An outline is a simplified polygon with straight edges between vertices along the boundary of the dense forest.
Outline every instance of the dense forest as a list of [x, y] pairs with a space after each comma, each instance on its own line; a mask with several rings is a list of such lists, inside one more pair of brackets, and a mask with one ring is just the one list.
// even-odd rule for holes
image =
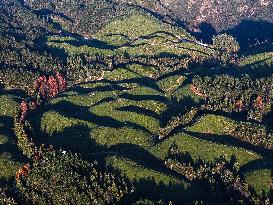
[[209, 1], [163, 0], [134, 1], [112, 0], [1, 0], [0, 6], [0, 204], [87, 204], [184, 205], [220, 205], [231, 204], [268, 205], [273, 204], [273, 87], [272, 2], [264, 0]]

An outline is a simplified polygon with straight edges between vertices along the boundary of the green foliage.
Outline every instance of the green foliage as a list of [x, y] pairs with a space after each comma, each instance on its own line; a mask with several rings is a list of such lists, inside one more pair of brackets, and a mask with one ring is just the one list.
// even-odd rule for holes
[[205, 96], [205, 101], [203, 105], [203, 109], [208, 110], [230, 112], [228, 113], [236, 112], [247, 113], [247, 119], [251, 120], [255, 120], [261, 122], [264, 116], [271, 111], [272, 95], [271, 89], [273, 78], [272, 76], [264, 77], [263, 78], [251, 79], [250, 76], [245, 75], [242, 77], [235, 77], [228, 75], [218, 75], [211, 77], [203, 77], [197, 76], [193, 79], [193, 83]]
[[[262, 157], [259, 154], [248, 149], [221, 144], [226, 138], [221, 141], [221, 134], [227, 134], [228, 128], [233, 127], [236, 122], [224, 117], [213, 115], [205, 116], [190, 129], [186, 126], [184, 130], [193, 131], [183, 135], [183, 129], [179, 130], [179, 134], [171, 135], [160, 143], [153, 146], [150, 140], [150, 133], [141, 129], [144, 127], [154, 134], [159, 133], [160, 125], [166, 121], [164, 112], [170, 112], [167, 110], [176, 108], [172, 114], [173, 116], [179, 115], [178, 110], [182, 110], [185, 108], [179, 108], [177, 102], [172, 97], [172, 95], [176, 96], [176, 92], [172, 91], [169, 95], [158, 91], [158, 86], [165, 88], [162, 84], [164, 77], [159, 81], [149, 78], [148, 77], [153, 70], [146, 70], [141, 66], [133, 65], [129, 66], [130, 70], [120, 68], [113, 71], [106, 72], [104, 81], [87, 83], [73, 88], [62, 96], [51, 101], [50, 109], [44, 113], [40, 114], [33, 120], [38, 123], [34, 126], [41, 126], [41, 130], [47, 134], [45, 140], [58, 146], [65, 147], [66, 149], [79, 150], [87, 156], [93, 156], [92, 150], [100, 155], [102, 153], [116, 153], [114, 157], [107, 157], [107, 164], [112, 166], [121, 171], [132, 181], [143, 180], [153, 176], [156, 182], [167, 184], [172, 181], [167, 175], [160, 170], [155, 171], [148, 166], [147, 161], [151, 156], [155, 159], [164, 160], [167, 155], [168, 148], [173, 141], [176, 140], [180, 150], [190, 152], [196, 160], [200, 157], [204, 160], [211, 161], [216, 157], [222, 155], [229, 157], [235, 153], [241, 165], [249, 163]], [[201, 134], [209, 131], [213, 134], [219, 135], [219, 142], [211, 142], [210, 135], [206, 138], [198, 139]], [[188, 93], [182, 93], [181, 102], [185, 98], [190, 96], [190, 89]], [[133, 123], [142, 127], [128, 127], [128, 123]], [[190, 116], [186, 124], [190, 125], [194, 122]], [[184, 190], [174, 192], [183, 196]], [[167, 196], [173, 195], [166, 189]], [[130, 147], [138, 147], [136, 150]], [[153, 154], [149, 155], [146, 152]], [[114, 125], [118, 127], [111, 127]]]
[[221, 116], [217, 115], [207, 114], [209, 115], [205, 115], [201, 116], [199, 120], [192, 126], [187, 128], [187, 130], [196, 132], [201, 133], [213, 134], [222, 135], [229, 133], [229, 129], [230, 130], [235, 127], [235, 121], [232, 120], [226, 117]]
[[[147, 155], [143, 154], [142, 155], [141, 148], [139, 152], [135, 152], [132, 149], [129, 155], [134, 156], [139, 156], [135, 159], [128, 159], [132, 157], [129, 156], [125, 158], [119, 157], [107, 157], [107, 164], [108, 164], [119, 170], [128, 177], [129, 180], [134, 184], [135, 190], [135, 195], [142, 198], [147, 198], [153, 201], [153, 202], [161, 200], [167, 201], [171, 201], [175, 204], [179, 204], [179, 201], [185, 201], [185, 204], [190, 203], [194, 197], [198, 197], [206, 195], [203, 191], [202, 187], [190, 184], [185, 181], [180, 179], [173, 175], [169, 172], [167, 173], [160, 169], [155, 167], [161, 167], [163, 162], [161, 160], [159, 164], [156, 162], [147, 161]], [[141, 158], [143, 160], [137, 160], [137, 158]], [[126, 151], [129, 152], [130, 150]]]
[[[28, 121], [23, 122], [23, 123], [16, 117], [15, 116], [14, 125], [14, 131], [18, 141], [17, 143], [19, 148], [20, 148], [24, 155], [25, 155], [30, 159], [32, 158], [35, 152], [35, 147], [34, 145], [29, 138], [28, 134], [26, 133], [29, 131], [29, 125]], [[28, 128], [28, 131], [27, 130]]]
[[[190, 152], [194, 160], [198, 160], [200, 158], [205, 161], [213, 161], [216, 157], [221, 155], [225, 156], [229, 158], [233, 155], [235, 155], [240, 165], [244, 165], [250, 163], [253, 161], [261, 159], [260, 155], [254, 152], [247, 149], [243, 149], [239, 147], [230, 146], [224, 145], [226, 144], [221, 144], [221, 140], [222, 136], [220, 135], [218, 139], [219, 143], [217, 141], [213, 142], [210, 141], [210, 137], [205, 135], [204, 139], [198, 139], [198, 135], [202, 136], [202, 133], [194, 133], [193, 131], [192, 135], [188, 135], [181, 133], [175, 135], [165, 140], [156, 146], [152, 147], [151, 152], [160, 159], [163, 160], [168, 156], [168, 150], [174, 141], [178, 145], [180, 152]], [[230, 137], [231, 142], [233, 137]]]
[[17, 181], [17, 187], [26, 201], [36, 204], [115, 204], [119, 201], [132, 190], [125, 180], [116, 174], [112, 174], [108, 171], [103, 171], [94, 163], [92, 164], [84, 160], [76, 154], [62, 150], [55, 151], [42, 149], [37, 152], [34, 160], [28, 173], [19, 177]]
[[1, 87], [7, 89], [7, 90], [16, 89], [21, 89], [27, 92], [28, 92], [33, 85], [33, 79], [34, 79], [39, 76], [38, 75], [37, 73], [29, 72], [23, 69], [19, 70], [16, 70], [8, 68], [5, 68], [1, 69], [0, 67], [0, 79]]
[[268, 133], [268, 132], [265, 127], [248, 123], [249, 124], [243, 123], [241, 123], [236, 126], [228, 130], [228, 134], [229, 133], [234, 137], [246, 142], [253, 144], [253, 145], [269, 149], [273, 149], [273, 137], [272, 133]]
[[12, 0], [10, 1], [1, 1], [0, 4], [1, 12], [0, 17], [1, 21], [0, 34], [0, 83], [4, 85], [7, 89], [23, 89], [28, 90], [33, 84], [33, 79], [35, 79], [39, 73], [47, 70], [51, 70], [57, 67], [57, 65], [61, 66], [62, 64], [61, 60], [56, 56], [53, 57], [47, 49], [42, 46], [42, 42], [36, 40], [43, 36], [46, 32], [53, 33], [57, 30], [48, 24], [50, 23], [44, 21], [35, 13], [21, 5], [20, 1]]
[[272, 52], [266, 52], [262, 53], [255, 53], [246, 57], [241, 59], [240, 66], [241, 68], [246, 67], [250, 67], [257, 70], [257, 69], [262, 68], [263, 71], [267, 69], [265, 68], [272, 66], [273, 62], [272, 56]]
[[213, 38], [213, 45], [216, 50], [217, 50], [216, 55], [218, 60], [224, 64], [236, 63], [237, 53], [239, 51], [240, 47], [237, 41], [232, 36], [225, 34], [219, 34]]
[[[59, 1], [60, 0], [47, 1], [39, 0], [34, 2], [29, 0], [26, 0], [26, 4], [35, 10], [46, 9], [54, 12], [55, 15], [50, 16], [52, 20], [61, 25], [68, 31], [77, 33], [83, 35], [89, 36], [98, 30], [103, 27], [116, 18], [125, 18], [128, 14], [128, 12], [132, 12], [133, 8], [126, 6], [119, 5], [108, 1], [103, 0], [99, 1], [87, 1], [81, 0], [76, 2], [72, 0], [67, 1], [63, 0]], [[57, 15], [60, 13], [65, 15]]]
[[194, 181], [208, 187], [209, 191], [212, 195], [207, 201], [209, 202], [225, 204], [236, 204], [240, 203], [245, 204], [251, 204], [255, 205], [262, 204], [269, 204], [270, 200], [261, 196], [257, 195], [245, 182], [239, 175], [239, 166], [236, 162], [236, 158], [232, 157], [229, 161], [225, 159], [225, 157], [221, 156], [217, 158], [212, 162], [208, 163], [201, 160], [201, 159], [194, 162], [190, 154], [188, 153], [181, 153], [179, 150], [177, 145], [173, 143], [169, 151], [169, 156], [165, 162], [165, 166], [184, 176], [184, 177], [190, 181]]
[[[5, 153], [0, 155], [0, 167], [1, 165], [0, 176], [1, 180], [3, 180], [4, 181], [0, 182], [0, 186], [3, 182], [5, 185], [5, 182], [14, 178], [16, 172], [20, 166], [20, 164], [19, 162], [12, 159], [12, 157], [11, 153]], [[19, 155], [19, 153], [16, 153], [17, 154]], [[6, 145], [5, 145], [3, 146], [8, 146]], [[18, 152], [18, 150], [16, 151]]]
[[[141, 39], [143, 41], [145, 40], [145, 36], [149, 36], [153, 37], [153, 35], [155, 40], [159, 40], [163, 37], [173, 40], [179, 37], [194, 40], [191, 36], [183, 30], [162, 22], [151, 15], [147, 13], [142, 11], [137, 11], [139, 12], [135, 12], [127, 18], [121, 19], [116, 20], [110, 23], [95, 35], [103, 38], [101, 39], [107, 39], [107, 34], [111, 34], [115, 37], [115, 34], [122, 34], [126, 36], [128, 41], [133, 41], [139, 38], [139, 41], [133, 43], [136, 44], [141, 43]], [[155, 37], [160, 37], [156, 39]], [[177, 35], [177, 37], [174, 36]]]

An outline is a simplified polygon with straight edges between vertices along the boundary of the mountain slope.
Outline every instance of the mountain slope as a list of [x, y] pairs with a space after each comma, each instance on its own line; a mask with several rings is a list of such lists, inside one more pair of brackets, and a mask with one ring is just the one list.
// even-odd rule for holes
[[204, 1], [194, 0], [186, 1], [188, 0], [157, 0], [143, 1], [139, 0], [129, 1], [117, 0], [117, 2], [140, 5], [146, 8], [150, 9], [163, 15], [168, 15], [175, 19], [175, 18], [180, 20], [186, 22], [189, 27], [196, 27], [204, 22], [207, 23], [212, 24], [217, 31], [226, 30], [240, 23], [240, 21], [248, 19], [249, 20], [262, 20], [272, 22], [273, 18], [272, 13], [272, 2], [269, 0], [260, 0], [248, 1], [242, 0], [236, 1], [208, 0]]
[[[205, 200], [209, 196], [203, 193], [202, 187], [192, 185], [174, 176], [168, 171], [161, 167], [172, 143], [176, 143], [181, 151], [188, 152], [197, 160], [199, 158], [209, 161], [222, 154], [228, 158], [235, 154], [241, 168], [241, 173], [247, 181], [257, 192], [264, 191], [269, 192], [268, 180], [270, 175], [271, 160], [261, 152], [236, 141], [232, 135], [226, 130], [238, 128], [245, 121], [227, 117], [215, 112], [211, 114], [200, 114], [186, 126], [179, 129], [166, 139], [157, 144], [153, 144], [153, 137], [159, 134], [171, 118], [181, 112], [187, 112], [187, 102], [193, 107], [203, 100], [191, 90], [192, 78], [196, 75], [206, 76], [211, 75], [219, 69], [217, 66], [211, 68], [204, 65], [195, 64], [195, 60], [209, 61], [216, 51], [208, 45], [202, 44], [196, 40], [184, 30], [160, 21], [153, 16], [139, 11], [136, 11], [124, 19], [116, 18], [87, 39], [82, 39], [57, 36], [48, 38], [48, 47], [63, 48], [69, 56], [83, 56], [87, 59], [98, 55], [105, 62], [109, 61], [108, 68], [100, 72], [96, 82], [91, 79], [86, 78], [87, 83], [80, 83], [59, 97], [51, 101], [49, 108], [44, 112], [39, 113], [34, 120], [36, 130], [43, 138], [35, 139], [40, 143], [50, 143], [55, 146], [73, 150], [81, 153], [88, 158], [98, 157], [104, 159], [107, 163], [127, 176], [137, 187], [140, 195], [146, 193], [149, 198], [160, 199], [155, 197], [164, 189], [164, 197], [177, 203], [181, 200], [190, 201], [193, 193], [197, 191], [196, 198]], [[249, 64], [259, 61], [250, 57], [238, 60], [246, 71]], [[253, 170], [248, 167], [257, 161], [266, 161], [268, 168], [261, 168], [254, 165]], [[172, 62], [183, 62], [185, 58], [191, 61], [185, 67], [181, 66], [174, 67]], [[223, 73], [234, 72], [224, 67]], [[162, 65], [158, 62], [163, 59], [168, 62]], [[261, 181], [252, 180], [257, 177], [265, 179]], [[148, 193], [152, 188], [156, 192]], [[156, 63], [151, 62], [154, 57]], [[254, 123], [250, 126], [259, 126]], [[163, 73], [161, 67], [165, 68]]]
[[[266, 13], [271, 4], [264, 1], [252, 1], [255, 9], [252, 14], [249, 1], [224, 1], [222, 6], [218, 1], [122, 1], [71, 0], [65, 1], [49, 0], [27, 1], [5, 0], [0, 3], [1, 36], [0, 53], [0, 143], [1, 148], [0, 163], [4, 168], [0, 174], [1, 182], [13, 181], [15, 172], [20, 165], [31, 162], [20, 155], [13, 131], [13, 120], [22, 99], [27, 94], [19, 94], [14, 88], [33, 92], [33, 81], [41, 75], [43, 80], [57, 70], [66, 75], [69, 86], [67, 90], [32, 112], [28, 117], [30, 125], [31, 138], [36, 146], [44, 145], [57, 150], [61, 148], [64, 155], [68, 151], [81, 154], [85, 160], [91, 161], [95, 160], [101, 165], [124, 175], [135, 187], [133, 197], [150, 199], [154, 201], [171, 201], [175, 204], [195, 204], [202, 200], [205, 204], [222, 203], [222, 199], [214, 190], [215, 185], [201, 176], [200, 180], [193, 180], [186, 175], [196, 168], [187, 167], [184, 175], [165, 165], [173, 146], [187, 159], [192, 159], [192, 166], [198, 166], [203, 160], [208, 168], [217, 157], [221, 156], [226, 160], [236, 159], [235, 168], [238, 179], [244, 180], [250, 188], [252, 194], [270, 196], [273, 164], [272, 160], [273, 138], [272, 130], [273, 102], [272, 84], [273, 80], [272, 59], [272, 44], [258, 45], [236, 53], [239, 47], [234, 38], [224, 35], [217, 36], [220, 42], [208, 45], [199, 41], [184, 27], [177, 27], [182, 23], [193, 29], [204, 21], [211, 23], [219, 30], [225, 30], [236, 24], [248, 14], [250, 18], [271, 19]], [[231, 11], [235, 13], [226, 22], [221, 18]], [[34, 96], [39, 100], [43, 98], [44, 89], [41, 85], [42, 92]], [[223, 178], [232, 176], [225, 172]]]

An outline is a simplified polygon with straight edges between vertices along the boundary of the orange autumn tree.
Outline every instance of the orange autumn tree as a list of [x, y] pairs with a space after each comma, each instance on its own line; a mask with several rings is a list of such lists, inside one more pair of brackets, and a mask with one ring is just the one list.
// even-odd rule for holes
[[45, 103], [52, 98], [56, 97], [59, 93], [65, 91], [67, 87], [67, 81], [64, 75], [62, 75], [59, 71], [55, 71], [54, 74], [47, 77], [45, 75], [41, 76], [36, 80], [34, 82], [34, 87], [30, 98], [27, 99], [22, 101], [20, 107], [20, 116], [19, 118], [22, 123], [26, 118], [29, 111], [34, 110], [40, 105]]

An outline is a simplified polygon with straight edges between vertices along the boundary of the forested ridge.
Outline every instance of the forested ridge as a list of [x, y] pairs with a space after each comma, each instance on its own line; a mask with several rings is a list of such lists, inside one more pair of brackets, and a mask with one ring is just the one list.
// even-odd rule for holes
[[147, 1], [97, 0], [1, 0], [0, 6], [0, 204], [133, 204], [137, 205], [204, 204], [233, 204], [266, 205], [273, 204], [272, 158], [273, 154], [273, 97], [272, 44], [271, 39], [272, 23], [272, 1], [217, 1], [151, 0]]

